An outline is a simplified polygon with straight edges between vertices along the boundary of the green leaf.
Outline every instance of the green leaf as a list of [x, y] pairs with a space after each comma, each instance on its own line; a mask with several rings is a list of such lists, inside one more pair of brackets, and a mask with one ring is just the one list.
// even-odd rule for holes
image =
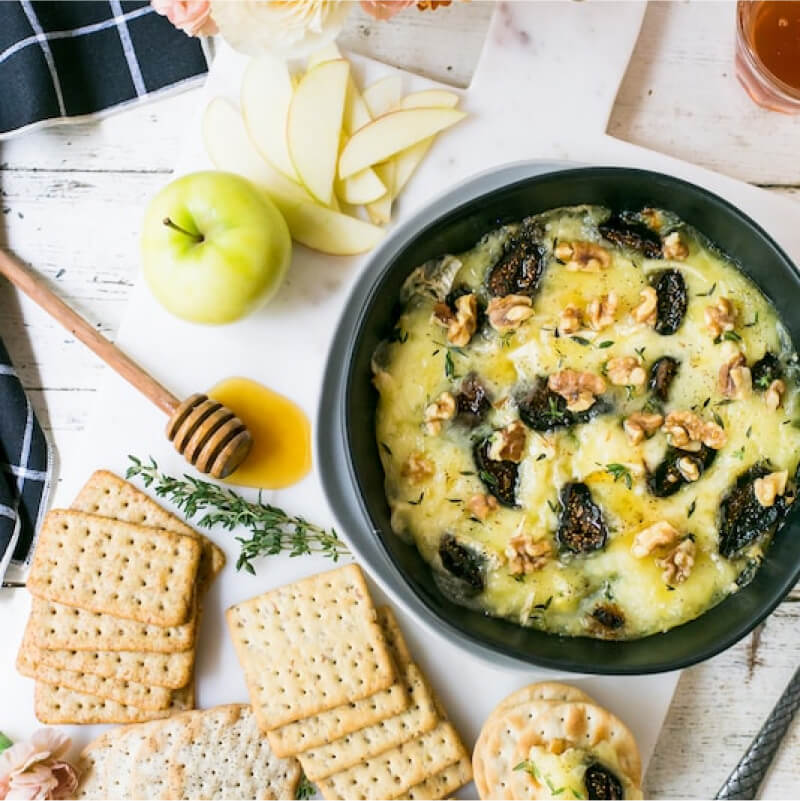
[[540, 780], [540, 773], [533, 760], [524, 760], [516, 765], [513, 769], [514, 771], [518, 771], [522, 770]]
[[317, 794], [317, 788], [307, 777], [304, 772], [302, 772], [297, 787], [295, 798], [299, 801], [303, 801], [311, 798]]
[[696, 507], [696, 499], [691, 502], [691, 503], [688, 508], [687, 514], [687, 518], [691, 518], [695, 511]]
[[610, 347], [614, 345], [614, 341], [610, 340], [607, 340], [600, 343], [596, 346], [600, 349], [605, 349]]
[[697, 294], [697, 297], [707, 297], [711, 296], [714, 292], [716, 287], [716, 281], [707, 292]]
[[493, 487], [497, 486], [498, 482], [497, 478], [493, 475], [487, 472], [488, 471], [480, 470], [479, 475], [480, 479], [486, 484]]
[[128, 478], [137, 478], [147, 487], [152, 485], [156, 495], [172, 502], [187, 519], [201, 515], [197, 523], [200, 527], [209, 528], [217, 527], [230, 531], [241, 527], [250, 531], [250, 537], [235, 537], [240, 547], [235, 568], [252, 574], [256, 572], [253, 563], [254, 559], [284, 552], [291, 556], [319, 553], [335, 561], [350, 552], [334, 529], [325, 529], [307, 521], [302, 517], [289, 514], [282, 509], [263, 502], [260, 493], [257, 502], [248, 501], [230, 488], [187, 475], [177, 478], [160, 472], [157, 463], [151, 457], [148, 464], [130, 455], [130, 465], [127, 471]]
[[452, 358], [451, 351], [448, 349], [445, 355], [445, 374], [447, 378], [453, 378], [455, 374], [454, 362]]
[[590, 340], [580, 336], [574, 335], [569, 338], [578, 344], [582, 346], [587, 346], [591, 345]]
[[615, 482], [622, 480], [624, 481], [628, 489], [632, 489], [632, 476], [628, 467], [622, 464], [616, 463], [609, 463], [605, 468], [608, 473], [614, 477]]

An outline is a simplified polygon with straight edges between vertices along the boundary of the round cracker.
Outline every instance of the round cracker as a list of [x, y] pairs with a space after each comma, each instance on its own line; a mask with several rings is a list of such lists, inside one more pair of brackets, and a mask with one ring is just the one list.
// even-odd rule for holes
[[616, 716], [599, 706], [582, 702], [560, 703], [536, 701], [518, 706], [497, 717], [487, 732], [482, 761], [482, 786], [478, 788], [482, 798], [513, 799], [529, 799], [552, 798], [550, 789], [535, 776], [524, 770], [513, 770], [516, 766], [529, 759], [532, 748], [540, 747], [552, 753], [574, 748], [591, 752], [603, 747], [604, 755], [602, 763], [615, 773], [623, 784], [626, 798], [641, 797], [641, 762], [637, 746], [630, 731]]
[[577, 687], [557, 682], [540, 682], [527, 685], [515, 691], [500, 701], [484, 723], [473, 751], [473, 766], [474, 780], [482, 798], [490, 797], [485, 793], [486, 787], [483, 771], [483, 753], [485, 746], [485, 735], [490, 729], [492, 723], [506, 711], [520, 705], [536, 701], [553, 703], [566, 702], [577, 702], [594, 703], [594, 699]]

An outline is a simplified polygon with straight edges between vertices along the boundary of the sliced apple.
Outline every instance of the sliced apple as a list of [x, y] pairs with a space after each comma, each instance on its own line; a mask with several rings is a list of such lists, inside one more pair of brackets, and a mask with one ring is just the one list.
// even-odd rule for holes
[[372, 84], [363, 91], [363, 98], [372, 116], [376, 117], [388, 111], [398, 103], [402, 95], [402, 76], [396, 73], [385, 77]]
[[302, 203], [281, 209], [294, 239], [298, 242], [310, 248], [334, 255], [353, 255], [365, 252], [375, 247], [384, 235], [382, 229], [365, 221], [316, 204]]
[[335, 192], [339, 199], [351, 205], [363, 205], [371, 203], [389, 193], [387, 187], [381, 180], [373, 169], [369, 168], [345, 179], [336, 178], [335, 187]]
[[260, 154], [289, 178], [297, 181], [297, 174], [290, 157], [286, 135], [286, 125], [288, 112], [293, 93], [293, 86], [287, 64], [266, 53], [250, 61], [245, 71], [241, 88], [241, 102], [242, 114], [249, 134]]
[[[397, 154], [393, 160], [395, 164], [395, 176], [393, 188], [393, 196], [397, 197], [426, 155], [435, 137], [431, 137]], [[439, 107], [454, 107], [458, 104], [460, 97], [454, 93], [444, 90], [427, 90], [408, 95], [402, 99], [398, 107], [402, 108]]]
[[266, 191], [280, 207], [288, 203], [311, 202], [312, 198], [300, 185], [288, 178], [263, 158], [252, 143], [239, 110], [226, 99], [219, 97], [212, 100], [207, 106], [202, 119], [202, 136], [209, 158], [217, 169], [241, 175]]
[[458, 95], [452, 92], [446, 90], [432, 89], [409, 94], [401, 99], [398, 105], [399, 108], [455, 108], [458, 104], [460, 99]]
[[[333, 186], [339, 149], [339, 144], [350, 65], [344, 60], [335, 60], [322, 63], [307, 72], [296, 89], [290, 105], [287, 123], [287, 136], [290, 155], [301, 182], [317, 200], [326, 205], [330, 205], [333, 197]], [[372, 165], [366, 164], [363, 169]]]
[[308, 58], [307, 69], [310, 70], [322, 63], [329, 61], [342, 59], [341, 52], [335, 43], [331, 43], [315, 52]]
[[463, 112], [454, 109], [428, 108], [414, 108], [394, 111], [377, 118], [353, 134], [341, 154], [339, 161], [339, 176], [346, 178], [368, 167], [381, 162], [459, 122], [467, 115]]

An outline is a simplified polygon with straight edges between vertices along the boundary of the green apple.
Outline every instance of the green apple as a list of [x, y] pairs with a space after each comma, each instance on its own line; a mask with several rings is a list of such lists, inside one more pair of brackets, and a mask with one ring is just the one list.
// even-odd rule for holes
[[145, 215], [141, 243], [144, 276], [153, 294], [166, 309], [178, 317], [195, 323], [222, 324], [237, 320], [254, 311], [273, 296], [283, 280], [291, 258], [291, 240], [286, 222], [272, 201], [244, 177], [225, 172], [203, 171], [180, 177], [163, 188], [152, 200]]

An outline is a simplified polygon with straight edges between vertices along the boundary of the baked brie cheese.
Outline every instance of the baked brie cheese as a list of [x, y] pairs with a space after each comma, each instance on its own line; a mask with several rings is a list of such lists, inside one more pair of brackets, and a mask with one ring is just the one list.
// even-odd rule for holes
[[376, 427], [394, 533], [415, 543], [443, 593], [462, 604], [539, 629], [563, 635], [629, 639], [662, 632], [696, 617], [751, 580], [794, 501], [800, 434], [797, 424], [797, 358], [789, 335], [766, 296], [712, 242], [666, 210], [613, 211], [594, 205], [551, 210], [489, 233], [466, 253], [444, 255], [419, 267], [407, 279], [401, 296], [402, 312], [391, 335], [373, 355], [374, 384], [379, 394]]

